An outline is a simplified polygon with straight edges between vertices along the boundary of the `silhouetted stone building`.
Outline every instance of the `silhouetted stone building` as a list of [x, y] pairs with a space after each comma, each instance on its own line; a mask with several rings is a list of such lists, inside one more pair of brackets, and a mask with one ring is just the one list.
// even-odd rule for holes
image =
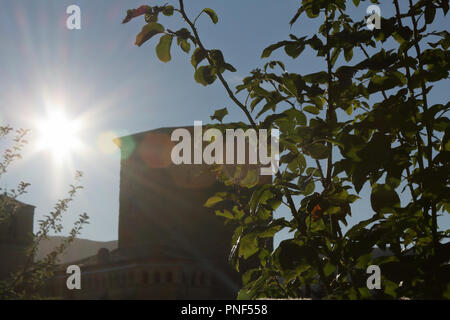
[[0, 266], [0, 280], [6, 278], [10, 273], [18, 270], [26, 261], [26, 250], [30, 244], [32, 239], [34, 212], [35, 207], [30, 205], [25, 204], [2, 195], [0, 198], [0, 207], [2, 217], [6, 215], [5, 219], [0, 221], [0, 257], [1, 261]]
[[217, 191], [224, 190], [213, 171], [207, 165], [174, 165], [171, 160], [171, 152], [174, 144], [171, 140], [171, 132], [178, 128], [163, 128], [120, 138], [116, 142], [121, 150], [119, 225], [118, 249], [111, 252], [100, 250], [98, 255], [74, 263], [82, 268], [82, 289], [69, 291], [66, 287], [67, 275], [62, 271], [49, 288], [54, 296], [79, 299], [216, 299], [235, 298], [239, 289], [240, 277], [227, 261], [230, 252], [233, 229], [225, 226], [224, 219], [216, 216], [211, 210], [204, 207], [206, 200]]

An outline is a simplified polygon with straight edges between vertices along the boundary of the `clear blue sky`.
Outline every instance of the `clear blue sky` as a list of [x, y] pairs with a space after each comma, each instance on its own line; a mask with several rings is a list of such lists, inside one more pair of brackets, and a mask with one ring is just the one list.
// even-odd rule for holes
[[[36, 206], [36, 221], [51, 209], [56, 200], [64, 196], [76, 168], [85, 173], [83, 184], [85, 188], [71, 207], [70, 212], [64, 219], [65, 225], [70, 226], [80, 212], [87, 212], [91, 218], [89, 226], [85, 227], [81, 237], [97, 240], [117, 240], [120, 156], [118, 151], [110, 152], [99, 145], [99, 137], [110, 132], [123, 135], [166, 126], [191, 125], [196, 120], [209, 121], [209, 117], [217, 108], [228, 107], [230, 114], [225, 120], [232, 121], [244, 119], [242, 113], [234, 107], [218, 84], [205, 88], [195, 83], [189, 57], [178, 49], [172, 50], [172, 61], [166, 65], [158, 61], [154, 52], [155, 41], [151, 41], [140, 48], [134, 46], [135, 37], [143, 25], [142, 19], [121, 25], [127, 10], [148, 3], [161, 4], [174, 1], [72, 0], [0, 0], [0, 53], [0, 123], [35, 129], [35, 119], [44, 117], [46, 108], [50, 101], [63, 105], [72, 118], [83, 118], [84, 125], [80, 138], [85, 146], [85, 151], [72, 155], [71, 165], [55, 166], [49, 152], [32, 152], [37, 140], [36, 130], [29, 136], [30, 144], [22, 161], [13, 166], [6, 179], [0, 180], [0, 186], [11, 188], [22, 180], [32, 183], [28, 194], [21, 199]], [[227, 0], [186, 0], [186, 6], [192, 17], [203, 7], [212, 7], [219, 14], [219, 24], [213, 25], [205, 15], [199, 22], [200, 33], [206, 47], [222, 49], [226, 57], [239, 71], [226, 76], [233, 86], [254, 68], [264, 64], [259, 58], [264, 47], [287, 37], [291, 33], [298, 35], [313, 34], [316, 25], [303, 17], [290, 29], [288, 22], [298, 7], [299, 0]], [[289, 70], [305, 74], [323, 69], [323, 63], [307, 52], [301, 59], [293, 60], [282, 54], [274, 57], [284, 59]], [[74, 3], [81, 7], [82, 30], [68, 30], [66, 26], [66, 7]], [[355, 221], [366, 218], [371, 214], [367, 186], [362, 192], [363, 201], [353, 207]], [[433, 101], [447, 102], [449, 98], [448, 81], [434, 91]], [[162, 21], [174, 31], [182, 25], [181, 18], [164, 17]], [[362, 19], [365, 15], [366, 5], [351, 10], [354, 20]], [[449, 23], [439, 11], [436, 23], [440, 29], [449, 29]], [[443, 225], [448, 229], [450, 222], [447, 214]], [[288, 215], [287, 210], [281, 209], [276, 215]]]

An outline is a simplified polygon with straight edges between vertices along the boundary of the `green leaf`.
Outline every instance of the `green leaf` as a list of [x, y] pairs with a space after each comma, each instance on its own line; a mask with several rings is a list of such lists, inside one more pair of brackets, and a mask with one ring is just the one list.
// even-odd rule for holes
[[223, 201], [224, 201], [224, 198], [221, 196], [216, 194], [208, 199], [204, 205], [205, 207], [210, 208], [214, 206], [214, 205]]
[[394, 282], [387, 279], [383, 279], [384, 293], [394, 298], [398, 297], [397, 296], [397, 293], [398, 285]]
[[180, 46], [183, 51], [187, 53], [189, 53], [191, 48], [191, 47], [190, 43], [186, 40], [183, 40], [180, 42]]
[[228, 114], [227, 108], [223, 108], [223, 109], [216, 110], [213, 116], [210, 117], [212, 121], [213, 120], [217, 120], [221, 122], [222, 122], [223, 118]]
[[450, 300], [450, 284], [448, 284], [444, 293], [443, 292], [443, 297], [448, 300]]
[[303, 109], [303, 110], [312, 114], [316, 115], [320, 113], [320, 111], [317, 107], [313, 106], [305, 106]]
[[313, 143], [306, 148], [307, 151], [313, 158], [318, 160], [325, 159], [328, 157], [328, 149], [324, 144], [318, 143]]
[[253, 112], [255, 108], [264, 98], [261, 96], [257, 96], [251, 103], [250, 105], [251, 109], [252, 113]]
[[303, 172], [306, 167], [306, 160], [302, 153], [296, 154], [290, 153], [285, 155], [280, 160], [284, 163], [288, 163], [288, 169], [292, 172], [297, 172], [295, 171]]
[[372, 207], [374, 211], [378, 213], [381, 212], [387, 212], [391, 211], [391, 209], [400, 207], [400, 199], [398, 195], [395, 191], [390, 185], [386, 184], [372, 184], [371, 203]]
[[288, 43], [285, 47], [285, 51], [287, 55], [294, 59], [296, 58], [304, 51], [305, 47], [305, 42], [302, 40], [298, 40], [300, 41], [292, 42]]
[[166, 6], [162, 12], [165, 16], [172, 16], [174, 12], [174, 7], [171, 5], [167, 5], [169, 6]]
[[171, 35], [165, 35], [160, 38], [160, 39], [159, 43], [156, 48], [156, 52], [158, 57], [161, 61], [165, 63], [170, 61], [171, 60], [171, 56], [170, 51], [173, 38], [173, 36]]
[[268, 225], [266, 229], [258, 233], [258, 238], [273, 238], [275, 234], [282, 230], [283, 228], [288, 227], [289, 223], [283, 218], [282, 218], [271, 221]]
[[244, 289], [240, 289], [242, 290], [239, 290], [237, 300], [251, 300], [252, 296], [248, 294], [248, 291]]
[[360, 287], [362, 288], [358, 288], [358, 290], [360, 294], [360, 300], [367, 300], [371, 298], [372, 298], [372, 294], [368, 288], [366, 287]]
[[317, 84], [315, 83], [323, 84], [327, 82], [328, 80], [328, 76], [327, 72], [323, 71], [320, 72], [309, 74], [303, 77], [304, 80], [309, 83], [312, 83]]
[[274, 50], [278, 49], [281, 47], [286, 45], [290, 43], [289, 41], [282, 41], [271, 45], [264, 49], [262, 54], [261, 57], [262, 58], [266, 58], [270, 56]]
[[309, 195], [314, 192], [315, 188], [315, 183], [313, 182], [309, 182], [306, 186], [301, 192], [303, 195]]
[[253, 213], [255, 211], [257, 206], [260, 204], [265, 204], [267, 201], [267, 197], [269, 197], [273, 195], [270, 191], [270, 185], [265, 184], [255, 190], [254, 191], [252, 195], [249, 203], [250, 209]]
[[229, 211], [225, 209], [226, 210], [216, 210], [215, 213], [217, 216], [221, 216], [226, 218], [229, 219], [234, 219], [234, 215]]
[[325, 275], [326, 276], [328, 277], [330, 275], [336, 270], [336, 266], [332, 264], [329, 262], [327, 262], [323, 270]]
[[215, 69], [210, 66], [200, 66], [196, 71], [194, 75], [194, 79], [199, 83], [205, 86], [212, 84], [216, 79], [217, 78], [216, 74]]
[[231, 72], [235, 72], [237, 71], [234, 67], [234, 66], [228, 63], [225, 63], [224, 68], [229, 71]]
[[323, 43], [317, 36], [318, 35], [314, 35], [314, 36], [307, 40], [307, 43], [313, 50], [318, 51], [323, 49], [324, 48], [324, 44]]
[[153, 22], [150, 22], [142, 28], [142, 31], [137, 35], [135, 45], [140, 46], [157, 34], [162, 33], [163, 33], [165, 29], [164, 28], [161, 24]]
[[249, 168], [247, 173], [244, 179], [242, 179], [239, 183], [240, 186], [247, 188], [251, 188], [258, 184], [259, 180], [259, 169], [255, 168]]
[[272, 109], [274, 112], [276, 107], [277, 102], [275, 101], [270, 101], [264, 105], [262, 109], [260, 110], [256, 116], [256, 118], [258, 118], [263, 114], [269, 110]]
[[204, 12], [211, 18], [211, 19], [214, 24], [217, 24], [218, 22], [218, 17], [214, 10], [213, 10], [210, 8], [206, 8], [201, 11]]
[[433, 129], [443, 132], [444, 131], [448, 128], [450, 128], [450, 122], [449, 118], [445, 117], [441, 117], [433, 121]]
[[219, 50], [214, 49], [209, 51], [210, 52], [210, 56], [214, 66], [218, 68], [220, 71], [222, 73], [225, 66], [225, 60], [222, 52]]
[[436, 8], [434, 6], [432, 2], [428, 4], [425, 9], [425, 21], [427, 24], [431, 24], [434, 20], [436, 12]]
[[155, 13], [149, 14], [145, 14], [145, 20], [147, 23], [154, 22], [158, 22], [158, 17], [159, 13], [157, 12]]
[[393, 76], [398, 80], [401, 85], [406, 85], [407, 81], [406, 77], [400, 72], [398, 71], [394, 71], [388, 75]]
[[349, 62], [353, 57], [353, 48], [344, 48], [344, 55], [346, 62]]
[[200, 48], [196, 48], [193, 53], [192, 57], [191, 58], [191, 64], [195, 67], [193, 68], [197, 68], [198, 64], [202, 61], [207, 57], [207, 51], [204, 50]]
[[290, 121], [295, 120], [296, 120], [297, 124], [302, 126], [306, 125], [307, 120], [305, 115], [302, 111], [295, 109], [290, 109], [283, 112], [287, 115], [288, 115]]
[[341, 51], [342, 51], [342, 48], [335, 48], [332, 53], [331, 56], [331, 66], [334, 66], [336, 61], [337, 60], [339, 56]]
[[303, 6], [301, 6], [293, 17], [290, 21], [289, 23], [291, 26], [291, 28], [293, 24], [297, 21], [300, 16], [303, 11], [304, 13], [305, 7]]
[[252, 233], [251, 233], [242, 237], [240, 241], [239, 250], [239, 256], [244, 258], [245, 259], [249, 258], [249, 257], [258, 252], [258, 243], [256, 235]]
[[[313, 6], [309, 6], [307, 10], [306, 8], [306, 13], [308, 17], [312, 19], [317, 17], [320, 13], [320, 8], [321, 7], [312, 5]], [[312, 4], [314, 3], [312, 2], [311, 2]]]
[[265, 89], [261, 87], [258, 85], [253, 88], [254, 93], [260, 96], [267, 98], [271, 96], [271, 93]]
[[305, 264], [310, 265], [311, 261], [317, 259], [314, 257], [316, 253], [310, 248], [301, 243], [294, 240], [283, 240], [280, 244], [275, 253], [276, 259], [277, 259], [282, 271], [294, 270], [300, 266]]
[[350, 237], [354, 237], [360, 232], [365, 230], [364, 228], [376, 221], [377, 221], [381, 218], [377, 215], [375, 215], [371, 218], [366, 220], [364, 220], [358, 223], [352, 227], [347, 231], [346, 236]]

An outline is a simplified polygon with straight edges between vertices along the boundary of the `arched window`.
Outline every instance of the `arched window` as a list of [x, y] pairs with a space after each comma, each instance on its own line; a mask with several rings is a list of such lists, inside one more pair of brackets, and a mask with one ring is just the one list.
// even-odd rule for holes
[[168, 273], [167, 271], [166, 278], [166, 282], [168, 283], [172, 283], [173, 281], [173, 274], [170, 270]]
[[154, 282], [155, 284], [159, 284], [161, 281], [161, 276], [159, 272], [157, 270], [154, 274]]
[[122, 272], [119, 276], [119, 285], [122, 287], [126, 285], [126, 274]]
[[86, 276], [83, 276], [83, 274], [81, 274], [81, 288], [88, 289], [88, 280]]
[[56, 292], [56, 286], [53, 284], [52, 284], [49, 286], [50, 290], [50, 294], [53, 298], [54, 297], [57, 295]]
[[212, 275], [210, 279], [211, 283], [212, 286], [215, 287], [220, 286], [221, 284], [221, 283], [217, 275]]
[[130, 284], [134, 284], [134, 272], [132, 271], [131, 270], [128, 274], [128, 283]]
[[99, 277], [98, 275], [94, 275], [93, 277], [94, 283], [94, 288], [97, 290], [99, 287]]
[[200, 276], [200, 281], [199, 279], [200, 285], [204, 286], [206, 283], [206, 276], [204, 272], [202, 272]]
[[148, 284], [149, 280], [149, 276], [147, 271], [143, 271], [142, 276], [143, 284]]
[[109, 287], [113, 287], [113, 274], [109, 274], [108, 279], [108, 285]]

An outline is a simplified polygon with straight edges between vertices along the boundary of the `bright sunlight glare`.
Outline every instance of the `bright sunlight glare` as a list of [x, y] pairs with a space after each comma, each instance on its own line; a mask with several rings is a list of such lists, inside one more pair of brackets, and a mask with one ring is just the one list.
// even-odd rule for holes
[[56, 160], [61, 160], [71, 155], [75, 151], [80, 148], [81, 143], [77, 136], [80, 130], [80, 123], [77, 121], [68, 119], [64, 112], [60, 110], [55, 110], [48, 115], [47, 118], [38, 122], [39, 134], [40, 132], [39, 147], [42, 150], [48, 150]]

